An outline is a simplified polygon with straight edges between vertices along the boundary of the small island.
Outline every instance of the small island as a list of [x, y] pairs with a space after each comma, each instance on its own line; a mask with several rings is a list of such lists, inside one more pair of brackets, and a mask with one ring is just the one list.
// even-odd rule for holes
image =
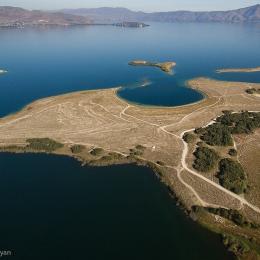
[[146, 66], [157, 67], [161, 69], [163, 71], [168, 73], [172, 71], [172, 68], [176, 66], [176, 63], [174, 62], [167, 62], [157, 63], [141, 60], [137, 60], [129, 62], [129, 65], [134, 66]]
[[257, 67], [253, 68], [235, 68], [219, 69], [215, 71], [218, 73], [247, 73], [260, 72], [260, 67]]
[[144, 23], [136, 22], [120, 22], [122, 23], [117, 23], [113, 24], [114, 26], [123, 27], [138, 28], [142, 28], [150, 26]]
[[0, 74], [3, 74], [8, 72], [6, 70], [0, 69]]

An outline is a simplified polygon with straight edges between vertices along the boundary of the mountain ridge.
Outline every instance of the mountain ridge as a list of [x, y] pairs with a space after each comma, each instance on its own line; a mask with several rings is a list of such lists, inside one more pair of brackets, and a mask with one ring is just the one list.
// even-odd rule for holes
[[148, 13], [140, 11], [131, 11], [130, 9], [119, 7], [113, 8], [109, 7], [91, 8], [70, 9], [66, 9], [60, 10], [60, 12], [77, 15], [86, 16], [92, 19], [96, 22], [113, 22], [132, 21], [155, 22], [233, 22], [251, 22], [260, 21], [260, 4], [249, 6], [250, 7], [240, 8], [235, 10], [223, 11], [186, 11], [184, 10], [178, 11], [158, 12]]
[[27, 10], [19, 7], [5, 6], [0, 6], [0, 27], [13, 27], [18, 28], [16, 27], [37, 26], [43, 26], [52, 25], [63, 26], [80, 25], [84, 25], [91, 24], [91, 20], [87, 17], [68, 14], [60, 12], [50, 12], [38, 10]]

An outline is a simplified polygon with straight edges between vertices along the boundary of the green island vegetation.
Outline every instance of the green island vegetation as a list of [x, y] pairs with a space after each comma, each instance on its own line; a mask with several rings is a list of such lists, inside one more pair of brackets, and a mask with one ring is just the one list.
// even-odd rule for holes
[[231, 156], [237, 156], [238, 152], [237, 154], [237, 150], [232, 148], [232, 149], [229, 150], [228, 154]]
[[90, 154], [94, 156], [101, 156], [104, 152], [105, 151], [101, 148], [95, 148], [91, 150]]
[[21, 146], [14, 145], [10, 145], [8, 146], [4, 146], [0, 147], [0, 151], [3, 152], [25, 152], [25, 147]]
[[247, 183], [247, 177], [241, 165], [237, 162], [233, 160], [226, 158], [222, 159], [219, 163], [219, 172], [217, 176], [219, 179], [221, 185], [227, 189], [237, 194], [241, 194], [245, 192], [246, 191], [248, 186]]
[[[221, 159], [219, 163], [219, 171], [217, 176], [221, 185], [227, 189], [237, 194], [242, 194], [248, 189], [247, 177], [242, 166], [239, 162], [226, 158], [218, 158], [215, 150], [204, 147], [204, 142], [212, 147], [217, 146], [229, 146], [233, 145], [233, 135], [240, 134], [250, 134], [254, 132], [254, 130], [260, 127], [260, 112], [251, 112], [245, 111], [237, 113], [227, 110], [223, 111], [223, 115], [217, 118], [215, 123], [204, 128], [197, 128], [194, 132], [202, 141], [197, 143], [198, 149], [194, 152], [195, 160], [193, 166], [197, 171], [206, 172], [213, 168], [218, 160]], [[230, 148], [227, 155], [234, 157], [238, 154], [235, 148]]]
[[88, 162], [89, 165], [98, 166], [104, 166], [111, 165], [113, 164], [122, 162], [123, 158], [124, 159], [126, 158], [121, 154], [115, 152], [111, 152], [107, 154], [104, 153], [104, 150], [101, 155], [97, 159], [89, 161]]
[[1, 147], [1, 151], [19, 152], [23, 152], [38, 151], [50, 153], [56, 151], [56, 150], [64, 147], [64, 145], [52, 139], [48, 138], [30, 138], [32, 139], [27, 139], [26, 142], [29, 143], [25, 146], [19, 146], [13, 145], [9, 146]]
[[220, 116], [222, 117], [217, 118], [217, 122], [221, 123], [220, 124], [228, 126], [231, 133], [232, 134], [250, 134], [254, 132], [254, 130], [260, 127], [260, 112], [250, 112], [246, 111], [239, 113], [233, 113], [230, 111], [225, 111], [224, 115]]
[[214, 168], [216, 165], [218, 161], [219, 157], [217, 153], [212, 149], [205, 147], [198, 147], [194, 153], [195, 159], [193, 166], [196, 170], [203, 172], [207, 172]]
[[[248, 234], [255, 233], [256, 229], [260, 229], [260, 225], [256, 223], [248, 221], [244, 215], [240, 212], [236, 210], [223, 208], [217, 208], [205, 207], [196, 205], [192, 207], [191, 214], [195, 214], [196, 218], [200, 221], [207, 216], [207, 214], [217, 215], [228, 220], [232, 222], [236, 225], [242, 228], [246, 228], [248, 230]], [[210, 226], [206, 226], [211, 230], [222, 236], [222, 241], [225, 246], [229, 251], [233, 253], [236, 259], [245, 259], [246, 254], [252, 250], [258, 254], [259, 250], [258, 245], [254, 242], [256, 242], [255, 238], [251, 237], [250, 235], [245, 237], [246, 236], [235, 235], [227, 230], [223, 229], [215, 229]], [[251, 258], [254, 259], [256, 258]]]
[[101, 160], [106, 161], [115, 161], [119, 160], [123, 158], [123, 155], [120, 154], [115, 152], [111, 152], [109, 153], [107, 154], [109, 155], [105, 155], [101, 157]]
[[205, 128], [205, 132], [202, 134], [201, 139], [211, 146], [229, 146], [233, 145], [233, 141], [230, 130], [229, 130], [228, 126], [219, 123], [215, 123]]
[[193, 212], [197, 213], [199, 211], [203, 211], [203, 210], [215, 215], [217, 215], [231, 221], [237, 225], [242, 227], [246, 227], [254, 229], [260, 228], [260, 225], [249, 221], [237, 210], [222, 208], [217, 208], [198, 206], [193, 206], [192, 208]]
[[237, 225], [242, 227], [246, 227], [256, 229], [260, 227], [259, 224], [252, 222], [248, 221], [239, 211], [231, 209], [219, 208], [206, 208], [207, 211], [213, 214], [218, 215], [231, 221]]
[[256, 94], [260, 94], [260, 89], [253, 88], [249, 88], [251, 89], [248, 89], [245, 91], [246, 93], [251, 95]]
[[85, 146], [77, 144], [76, 144], [72, 146], [71, 145], [70, 149], [73, 154], [78, 154], [84, 151], [85, 150]]
[[240, 259], [239, 256], [243, 256], [250, 251], [250, 248], [245, 242], [238, 238], [230, 235], [223, 234], [222, 237], [223, 243], [229, 251], [233, 253]]
[[183, 137], [183, 140], [187, 143], [191, 143], [195, 141], [196, 137], [194, 134], [190, 133], [185, 133]]
[[64, 145], [56, 141], [49, 138], [31, 138], [33, 139], [28, 139], [25, 141], [29, 144], [25, 147], [27, 149], [39, 151], [52, 152], [63, 147]]
[[213, 124], [205, 128], [197, 128], [195, 131], [196, 134], [200, 136], [201, 140], [205, 141], [208, 144], [212, 146], [229, 146], [233, 145], [232, 134], [249, 134], [254, 132], [254, 130], [260, 127], [260, 112], [250, 112], [246, 111], [239, 113], [232, 113], [232, 111], [223, 111], [224, 114], [216, 119], [216, 123]]
[[146, 148], [147, 147], [145, 147], [141, 145], [136, 145], [135, 148], [128, 150], [130, 151], [130, 155], [133, 156], [142, 156]]

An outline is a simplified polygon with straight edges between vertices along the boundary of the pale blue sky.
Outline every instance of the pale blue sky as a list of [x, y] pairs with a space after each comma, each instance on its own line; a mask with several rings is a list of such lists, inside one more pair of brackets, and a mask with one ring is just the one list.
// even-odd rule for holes
[[234, 9], [248, 6], [260, 3], [260, 0], [160, 0], [95, 0], [0, 0], [0, 5], [4, 5], [17, 6], [26, 8], [31, 9], [55, 9], [68, 8], [91, 7], [101, 7], [105, 6], [116, 7], [126, 7], [134, 10], [153, 11], [159, 11], [182, 10], [223, 10]]

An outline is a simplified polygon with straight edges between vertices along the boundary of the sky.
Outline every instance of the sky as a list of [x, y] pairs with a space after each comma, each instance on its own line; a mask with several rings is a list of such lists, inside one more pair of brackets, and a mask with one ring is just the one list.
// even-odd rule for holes
[[0, 6], [8, 5], [9, 6], [16, 6], [25, 8], [30, 9], [45, 9], [49, 10], [67, 8], [80, 8], [84, 7], [88, 8], [99, 7], [125, 7], [134, 10], [138, 10], [150, 12], [155, 11], [170, 11], [181, 10], [202, 11], [223, 10], [227, 10], [239, 8], [257, 4], [259, 4], [260, 0], [160, 0], [162, 1], [156, 0], [0, 0]]

